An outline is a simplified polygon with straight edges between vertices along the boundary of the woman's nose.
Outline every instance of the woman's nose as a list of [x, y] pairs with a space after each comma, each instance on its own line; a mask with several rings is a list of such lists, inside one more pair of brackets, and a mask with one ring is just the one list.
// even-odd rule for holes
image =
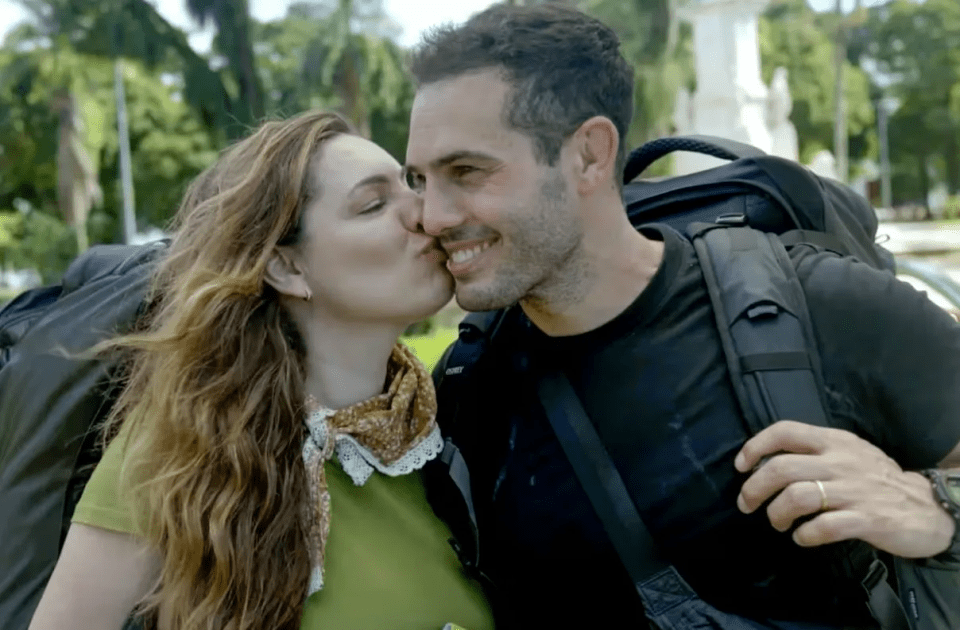
[[424, 233], [423, 222], [423, 197], [415, 192], [409, 191], [409, 197], [401, 207], [400, 218], [401, 223], [406, 230], [415, 233]]

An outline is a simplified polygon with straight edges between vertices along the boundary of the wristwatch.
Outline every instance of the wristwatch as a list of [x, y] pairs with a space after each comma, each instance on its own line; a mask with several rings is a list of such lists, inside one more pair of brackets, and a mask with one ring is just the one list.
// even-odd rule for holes
[[953, 519], [956, 525], [954, 535], [950, 547], [937, 557], [946, 555], [951, 556], [955, 559], [960, 559], [960, 472], [949, 472], [938, 469], [927, 469], [920, 472], [930, 480], [935, 498], [940, 505]]

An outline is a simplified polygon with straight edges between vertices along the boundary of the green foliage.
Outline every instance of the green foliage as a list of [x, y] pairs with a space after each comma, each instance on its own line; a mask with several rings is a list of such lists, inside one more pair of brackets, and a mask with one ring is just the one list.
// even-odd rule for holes
[[[681, 87], [693, 88], [695, 76], [690, 26], [680, 24], [675, 12], [676, 0], [580, 0], [574, 4], [581, 10], [611, 26], [621, 40], [621, 51], [635, 69], [635, 87], [634, 118], [626, 139], [628, 146], [635, 147], [649, 140], [670, 134], [676, 96]], [[665, 161], [660, 161], [650, 169], [649, 175], [664, 175], [668, 166]]]
[[[816, 153], [824, 149], [832, 149], [836, 106], [835, 92], [836, 72], [833, 16], [818, 15], [810, 9], [803, 0], [792, 0], [773, 5], [760, 20], [761, 76], [768, 85], [777, 67], [786, 67], [793, 103], [791, 118], [798, 132], [801, 162], [808, 163]], [[851, 162], [876, 156], [878, 146], [874, 129], [875, 119], [870, 92], [870, 79], [864, 71], [848, 62], [843, 70]]]
[[955, 195], [948, 198], [943, 209], [943, 219], [952, 220], [960, 219], [960, 195]]
[[458, 328], [439, 328], [423, 335], [417, 335], [404, 337], [400, 340], [411, 349], [421, 362], [425, 364], [428, 370], [432, 370], [450, 344], [457, 339]]
[[26, 213], [14, 212], [0, 212], [0, 265], [16, 268], [34, 268], [39, 272], [44, 282], [53, 282], [57, 280], [77, 253], [77, 242], [74, 231], [58, 218], [32, 209]]
[[945, 180], [952, 193], [960, 192], [960, 37], [960, 5], [954, 0], [929, 0], [919, 3], [902, 0], [894, 0], [873, 10], [858, 37], [865, 54], [876, 62], [879, 72], [892, 83], [886, 92], [899, 98], [902, 106], [890, 119], [890, 140], [895, 172], [902, 182], [894, 188], [896, 200], [924, 199], [932, 181]]
[[[378, 1], [299, 4], [292, 6], [285, 18], [256, 26], [257, 62], [264, 80], [268, 102], [267, 109], [271, 115], [287, 115], [310, 108], [334, 109], [348, 117], [362, 132], [401, 160], [405, 152], [407, 128], [415, 88], [405, 68], [404, 53], [393, 41], [373, 33], [393, 30], [390, 23], [377, 18]], [[357, 32], [365, 24], [369, 25], [370, 32]]]
[[[113, 242], [120, 234], [119, 152], [113, 64], [105, 58], [78, 54], [66, 49], [53, 56], [46, 47], [24, 53], [0, 49], [0, 145], [5, 148], [0, 157], [0, 207], [11, 207], [16, 199], [26, 201], [39, 212], [59, 217], [56, 201], [56, 179], [57, 117], [52, 105], [59, 85], [64, 85], [63, 75], [69, 77], [68, 85], [78, 100], [84, 129], [84, 143], [98, 172], [105, 202], [90, 215], [91, 242]], [[124, 74], [139, 226], [164, 226], [174, 213], [186, 183], [216, 158], [215, 143], [193, 110], [178, 97], [177, 87], [165, 85], [161, 78], [128, 61]]]

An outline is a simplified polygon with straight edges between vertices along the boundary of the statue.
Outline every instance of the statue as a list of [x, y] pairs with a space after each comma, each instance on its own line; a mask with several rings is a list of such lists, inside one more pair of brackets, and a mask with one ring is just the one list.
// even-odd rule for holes
[[786, 68], [778, 67], [775, 71], [771, 82], [767, 107], [767, 122], [772, 142], [771, 154], [797, 161], [799, 157], [798, 138], [796, 130], [789, 118], [793, 105], [788, 82], [788, 72]]
[[809, 166], [814, 173], [820, 176], [830, 178], [838, 181], [839, 179], [836, 169], [836, 160], [832, 153], [828, 150], [824, 149], [815, 154]]
[[685, 135], [693, 132], [693, 114], [691, 94], [689, 90], [685, 87], [681, 87], [677, 94], [673, 116], [674, 130], [674, 135]]

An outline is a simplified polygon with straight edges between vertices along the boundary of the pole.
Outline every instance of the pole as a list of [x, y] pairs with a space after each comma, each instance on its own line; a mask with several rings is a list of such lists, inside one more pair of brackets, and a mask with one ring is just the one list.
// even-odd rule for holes
[[846, 59], [846, 32], [841, 0], [836, 0], [835, 9], [838, 21], [835, 45], [835, 108], [834, 147], [836, 171], [841, 182], [846, 183], [849, 177], [848, 158], [847, 113], [845, 94], [844, 68]]
[[128, 125], [125, 92], [123, 77], [122, 61], [118, 58], [115, 62], [115, 94], [116, 98], [120, 169], [122, 190], [122, 196], [124, 240], [125, 244], [131, 244], [135, 238], [136, 228], [134, 189], [133, 184]]
[[881, 206], [885, 209], [891, 209], [892, 203], [891, 169], [889, 151], [888, 120], [889, 115], [887, 103], [884, 99], [880, 99], [878, 103], [878, 132], [880, 144], [881, 174]]

